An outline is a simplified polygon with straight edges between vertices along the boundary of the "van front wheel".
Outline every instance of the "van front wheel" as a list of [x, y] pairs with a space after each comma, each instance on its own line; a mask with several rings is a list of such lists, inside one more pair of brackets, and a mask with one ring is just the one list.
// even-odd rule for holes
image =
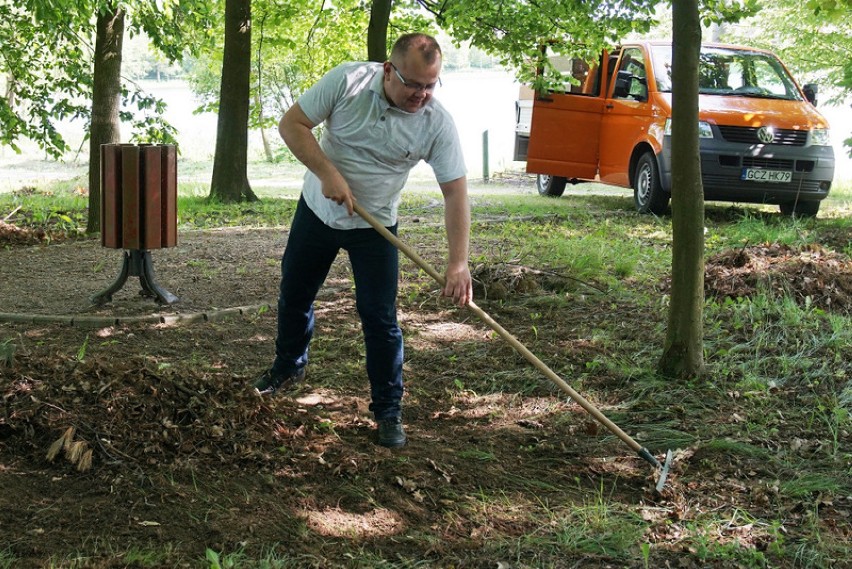
[[636, 164], [633, 180], [634, 192], [634, 201], [636, 209], [641, 213], [651, 213], [657, 215], [664, 215], [668, 208], [669, 196], [662, 188], [658, 167], [654, 153], [646, 152], [639, 159]]
[[538, 174], [536, 182], [538, 193], [543, 196], [559, 197], [563, 195], [567, 182], [567, 178], [561, 177]]

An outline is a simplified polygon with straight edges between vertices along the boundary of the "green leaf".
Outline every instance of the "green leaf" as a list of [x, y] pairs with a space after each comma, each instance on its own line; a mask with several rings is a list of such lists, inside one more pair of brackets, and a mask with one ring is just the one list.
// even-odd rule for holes
[[76, 359], [81, 362], [85, 359], [86, 354], [89, 341], [89, 337], [88, 334], [85, 338], [83, 343], [78, 350], [76, 355]]
[[205, 552], [205, 556], [206, 560], [210, 563], [210, 569], [221, 569], [220, 557], [217, 552], [209, 548], [207, 548]]

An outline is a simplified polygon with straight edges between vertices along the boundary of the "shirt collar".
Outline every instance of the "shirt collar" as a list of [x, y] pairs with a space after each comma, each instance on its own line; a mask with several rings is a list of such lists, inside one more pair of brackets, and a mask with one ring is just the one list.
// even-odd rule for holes
[[378, 98], [383, 105], [387, 107], [392, 107], [392, 106], [386, 97], [383, 86], [384, 76], [383, 66], [380, 64], [374, 64], [378, 66], [375, 75], [372, 80], [370, 85], [370, 89]]

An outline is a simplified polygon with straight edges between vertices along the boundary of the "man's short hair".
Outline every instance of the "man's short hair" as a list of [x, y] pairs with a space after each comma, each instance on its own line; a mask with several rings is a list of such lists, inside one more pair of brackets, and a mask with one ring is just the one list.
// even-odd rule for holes
[[396, 41], [391, 52], [391, 58], [403, 59], [411, 48], [418, 51], [423, 59], [428, 64], [433, 64], [438, 57], [442, 57], [442, 51], [437, 41], [432, 36], [422, 33], [410, 33], [400, 36]]

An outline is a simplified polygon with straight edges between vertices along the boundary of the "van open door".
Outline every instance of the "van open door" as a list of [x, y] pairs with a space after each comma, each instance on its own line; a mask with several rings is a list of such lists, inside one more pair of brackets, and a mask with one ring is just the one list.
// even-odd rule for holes
[[[658, 108], [649, 99], [648, 79], [653, 77], [650, 62], [645, 52], [638, 46], [626, 46], [621, 49], [610, 78], [611, 84], [606, 92], [606, 105], [601, 128], [599, 167], [599, 177], [601, 182], [624, 187], [631, 187], [632, 156], [640, 141], [651, 146], [654, 156], [662, 151], [663, 118], [654, 118]], [[616, 61], [616, 54], [612, 54], [611, 61]]]
[[563, 177], [569, 179], [595, 179], [598, 169], [600, 129], [604, 108], [603, 86], [600, 76], [600, 66], [589, 67], [580, 59], [571, 61], [563, 73], [572, 75], [578, 84], [566, 83], [566, 93], [536, 93], [534, 98], [527, 159], [527, 172]]

